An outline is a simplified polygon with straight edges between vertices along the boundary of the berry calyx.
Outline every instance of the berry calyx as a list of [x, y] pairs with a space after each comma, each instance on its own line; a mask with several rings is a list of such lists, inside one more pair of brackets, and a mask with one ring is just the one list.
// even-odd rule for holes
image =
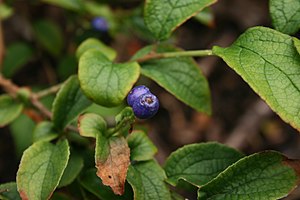
[[151, 93], [150, 92], [149, 88], [143, 85], [139, 85], [139, 86], [134, 87], [129, 93], [127, 97], [127, 101], [128, 105], [132, 107], [135, 101], [142, 95], [147, 93]]
[[159, 108], [159, 101], [157, 97], [153, 94], [149, 92], [140, 96], [133, 104], [132, 108], [134, 113], [137, 118], [143, 119], [147, 119], [153, 117], [157, 112]]

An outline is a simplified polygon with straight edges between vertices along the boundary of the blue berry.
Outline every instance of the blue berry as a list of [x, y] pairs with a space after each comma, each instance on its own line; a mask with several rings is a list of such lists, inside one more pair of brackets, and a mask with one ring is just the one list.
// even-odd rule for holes
[[147, 93], [151, 93], [150, 92], [149, 88], [143, 85], [139, 85], [139, 86], [134, 87], [130, 92], [127, 97], [127, 102], [129, 106], [133, 106], [134, 102], [142, 95]]
[[91, 24], [94, 29], [99, 31], [106, 32], [108, 29], [108, 24], [105, 18], [101, 17], [96, 17], [92, 20]]
[[157, 97], [153, 94], [149, 92], [150, 93], [143, 94], [134, 102], [132, 108], [134, 113], [137, 118], [143, 119], [147, 119], [153, 117], [157, 112], [159, 108], [159, 101]]

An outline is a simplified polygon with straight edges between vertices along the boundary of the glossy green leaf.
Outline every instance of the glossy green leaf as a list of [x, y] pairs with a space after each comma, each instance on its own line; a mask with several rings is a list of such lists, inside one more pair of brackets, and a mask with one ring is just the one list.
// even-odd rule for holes
[[38, 200], [43, 199], [48, 199], [51, 195], [59, 183], [60, 180], [67, 165], [70, 152], [69, 151], [69, 146], [67, 140], [63, 140], [55, 144], [48, 142], [43, 141], [35, 143], [26, 150], [23, 155], [17, 174], [17, 180], [18, 190], [22, 199]]
[[0, 4], [0, 20], [3, 20], [10, 17], [13, 13], [13, 9], [7, 5], [3, 2]]
[[293, 43], [292, 37], [268, 28], [260, 27], [256, 27], [250, 29], [240, 36], [237, 41], [227, 48], [213, 47], [213, 53], [218, 56], [219, 56], [245, 80], [269, 105], [272, 109], [278, 113], [281, 118], [300, 131], [300, 118], [299, 114], [300, 108], [300, 57]]
[[216, 2], [216, 0], [180, 0], [182, 1], [174, 0], [146, 0], [144, 15], [144, 19], [146, 24], [149, 29], [157, 39], [162, 40], [166, 39], [170, 36], [172, 31], [174, 30], [183, 23], [190, 18], [206, 7]]
[[[96, 170], [94, 167], [93, 169], [89, 169], [87, 170], [83, 173], [81, 175], [79, 178], [79, 182], [83, 187], [96, 196], [101, 199], [114, 200], [125, 200], [127, 196], [128, 197], [126, 193], [122, 196], [116, 195], [114, 194], [110, 187], [103, 185], [103, 184], [100, 178], [96, 176]], [[124, 191], [127, 192], [127, 191], [128, 190]]]
[[131, 160], [140, 161], [144, 161], [153, 159], [154, 156], [157, 152], [157, 148], [143, 131], [134, 131], [128, 136], [127, 141], [130, 148], [130, 156]]
[[273, 25], [275, 28], [277, 30], [287, 34], [293, 34], [297, 32], [300, 28], [300, 1], [298, 0], [270, 0], [269, 2], [270, 12], [272, 20]]
[[199, 189], [198, 194], [198, 200], [208, 200], [206, 199], [214, 200], [226, 199], [247, 200], [258, 200], [262, 199], [267, 200], [272, 200], [279, 199], [286, 196], [289, 193], [296, 187], [299, 182], [299, 160], [290, 160], [278, 152], [270, 151], [258, 153], [243, 158], [229, 167], [210, 182]]
[[2, 127], [8, 124], [18, 117], [21, 113], [23, 108], [23, 106], [21, 103], [17, 102], [11, 97], [7, 95], [1, 95], [0, 98], [0, 127]]
[[205, 184], [211, 180], [230, 165], [238, 160], [243, 157], [243, 154], [233, 149], [221, 144], [211, 142], [209, 143], [190, 144], [178, 149], [170, 155], [166, 161], [164, 169], [168, 178], [166, 181], [175, 187], [180, 179], [184, 180], [196, 186], [201, 186]]
[[50, 53], [55, 56], [57, 56], [61, 53], [63, 46], [63, 37], [60, 29], [57, 24], [54, 23], [50, 21], [44, 20], [40, 20], [36, 22], [33, 25], [34, 32], [37, 40], [40, 44], [42, 46]]
[[146, 191], [144, 191], [148, 189], [143, 186], [143, 183], [141, 175], [133, 166], [134, 165], [130, 165], [128, 169], [127, 176], [126, 178], [128, 182], [131, 186], [133, 190], [134, 194], [134, 199], [136, 200], [141, 199], [146, 200]]
[[[152, 79], [172, 94], [177, 98], [198, 111], [200, 111], [209, 114], [211, 113], [211, 109], [210, 94], [208, 83], [206, 79], [200, 71], [199, 67], [193, 59], [189, 57], [180, 57], [176, 58], [168, 58], [152, 60], [145, 62], [141, 63], [142, 70], [142, 74]], [[136, 59], [141, 57], [151, 52], [153, 48], [152, 46], [148, 46], [139, 51], [132, 59]], [[156, 50], [159, 53], [166, 52], [170, 52], [179, 51], [175, 48], [170, 46], [158, 46]]]
[[54, 124], [56, 128], [62, 129], [67, 125], [78, 115], [82, 112], [89, 106], [91, 105], [91, 101], [88, 100], [86, 96], [82, 93], [77, 76], [74, 75], [69, 78], [63, 85], [60, 89], [56, 96], [56, 97], [53, 103], [52, 109], [53, 115], [53, 119], [52, 119]]
[[294, 45], [296, 48], [300, 56], [300, 40], [296, 38], [293, 38]]
[[100, 115], [92, 113], [86, 113], [88, 114], [81, 115], [78, 120], [78, 127], [80, 135], [84, 136], [85, 137], [92, 137], [96, 138], [97, 135], [103, 135], [107, 128], [107, 126], [105, 121]]
[[33, 131], [35, 126], [35, 122], [25, 114], [22, 114], [17, 118], [9, 125], [9, 129], [12, 135], [14, 141], [14, 145], [16, 156], [17, 154], [18, 159], [20, 159], [25, 149], [26, 149], [32, 144], [33, 140]]
[[133, 188], [135, 197], [135, 199], [151, 200], [162, 199], [167, 200], [171, 200], [171, 194], [164, 181], [166, 180], [166, 176], [164, 171], [157, 162], [153, 160], [148, 160], [150, 161], [139, 162], [131, 166], [127, 175], [127, 179]]
[[134, 62], [129, 63], [117, 64], [113, 63], [105, 56], [99, 50], [91, 49], [86, 52], [80, 57], [79, 64], [79, 69], [78, 74], [80, 82], [81, 87], [84, 93], [96, 103], [105, 106], [109, 107], [114, 106], [121, 104], [123, 100], [134, 84], [137, 80], [139, 76], [140, 70], [138, 63]]
[[71, 151], [70, 157], [66, 168], [65, 169], [60, 181], [58, 188], [67, 186], [68, 185], [72, 183], [77, 177], [83, 168], [84, 162], [83, 158], [77, 153], [75, 151]]
[[71, 10], [75, 11], [79, 11], [83, 10], [83, 1], [81, 0], [41, 0], [44, 2], [57, 6], [62, 7], [62, 8]]
[[0, 199], [5, 200], [21, 200], [20, 196], [17, 190], [17, 184], [15, 182], [11, 182], [9, 183], [5, 183], [0, 185]]
[[33, 132], [33, 142], [42, 141], [50, 141], [58, 137], [59, 136], [57, 132], [54, 129], [53, 123], [52, 123], [48, 121], [45, 121], [38, 123]]
[[8, 47], [5, 54], [3, 65], [3, 75], [6, 77], [12, 77], [14, 74], [16, 72], [23, 66], [31, 59], [33, 55], [33, 51], [31, 47], [27, 44], [22, 42], [17, 42], [19, 43], [14, 43], [8, 46]]
[[110, 60], [114, 60], [115, 59], [117, 54], [115, 50], [107, 46], [99, 40], [95, 38], [89, 38], [87, 39], [81, 43], [76, 52], [76, 55], [78, 59], [88, 50], [92, 49], [96, 49], [100, 51], [105, 56]]

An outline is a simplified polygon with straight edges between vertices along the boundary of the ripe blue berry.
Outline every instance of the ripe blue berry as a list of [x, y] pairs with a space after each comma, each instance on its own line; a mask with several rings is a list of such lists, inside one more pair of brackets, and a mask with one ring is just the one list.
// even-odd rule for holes
[[143, 85], [139, 85], [139, 86], [134, 87], [130, 92], [127, 97], [127, 101], [128, 105], [132, 107], [135, 101], [142, 95], [147, 93], [151, 93], [150, 92], [149, 88]]
[[106, 32], [108, 29], [108, 24], [105, 18], [101, 17], [96, 17], [92, 20], [91, 24], [94, 29], [102, 32]]
[[159, 101], [157, 97], [151, 93], [149, 92], [150, 93], [143, 94], [134, 102], [132, 108], [134, 113], [137, 118], [144, 119], [150, 118], [156, 114], [159, 108]]

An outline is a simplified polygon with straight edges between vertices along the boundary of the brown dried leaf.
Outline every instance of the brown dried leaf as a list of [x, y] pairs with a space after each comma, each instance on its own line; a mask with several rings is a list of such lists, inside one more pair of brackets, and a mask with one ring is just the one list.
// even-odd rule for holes
[[110, 186], [115, 194], [120, 195], [124, 194], [124, 187], [127, 173], [128, 167], [130, 163], [130, 150], [124, 137], [113, 137], [109, 139], [109, 152], [108, 156], [106, 160], [102, 160], [101, 158], [98, 158], [98, 160], [96, 155], [96, 160], [97, 176], [101, 178], [104, 185]]

